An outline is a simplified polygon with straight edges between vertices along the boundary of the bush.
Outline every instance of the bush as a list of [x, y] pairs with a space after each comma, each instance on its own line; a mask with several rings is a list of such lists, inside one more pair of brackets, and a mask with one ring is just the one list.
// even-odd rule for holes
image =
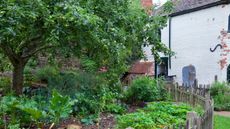
[[[91, 73], [88, 73], [80, 71], [65, 71], [60, 73], [55, 76], [49, 77], [48, 82], [48, 92], [52, 91], [54, 89], [56, 90], [63, 95], [65, 95], [69, 96], [73, 99], [76, 99], [77, 101], [74, 106], [73, 110], [73, 114], [76, 115], [81, 116], [85, 116], [91, 114], [96, 114], [104, 110], [106, 110], [105, 105], [111, 104], [115, 104], [116, 102], [116, 98], [120, 95], [116, 92], [112, 92], [109, 87], [106, 80], [99, 76]], [[39, 93], [46, 93], [43, 91]], [[117, 111], [120, 112], [122, 111]]]
[[[36, 99], [32, 98], [31, 99], [24, 96], [22, 97], [8, 96], [4, 96], [0, 101], [0, 113], [1, 119], [4, 119], [4, 121], [0, 122], [0, 128], [4, 126], [5, 125], [9, 126], [12, 125], [18, 125], [18, 124], [22, 126], [33, 125], [37, 125], [37, 127], [39, 127], [41, 123], [45, 125], [45, 122], [52, 123], [58, 123], [60, 119], [61, 119], [65, 118], [69, 116], [72, 110], [72, 106], [74, 102], [69, 97], [60, 95], [58, 92], [54, 91], [53, 90], [52, 97], [48, 99], [50, 100], [48, 101], [37, 101]], [[7, 118], [5, 117], [3, 118], [2, 116], [7, 116]]]
[[212, 97], [213, 98], [215, 103], [214, 104], [215, 110], [223, 110], [230, 111], [230, 88], [227, 83], [222, 82], [224, 83], [216, 82], [218, 83], [214, 83], [211, 88], [210, 93]]
[[230, 93], [230, 88], [227, 83], [224, 82], [220, 83], [222, 82], [218, 82], [214, 83], [211, 87], [211, 88], [210, 92], [211, 96], [216, 96], [220, 94]]
[[[77, 71], [67, 71], [61, 72], [57, 74], [51, 74], [51, 76], [50, 77], [46, 77], [48, 82], [48, 87], [47, 89], [48, 93], [48, 97], [50, 93], [54, 88], [56, 90], [63, 95], [69, 96], [73, 99], [77, 100], [73, 107], [73, 115], [84, 117], [91, 114], [98, 114], [98, 113], [103, 111], [112, 112], [116, 112], [118, 113], [123, 112], [122, 109], [117, 109], [121, 107], [109, 107], [106, 105], [116, 105], [116, 99], [120, 94], [111, 90], [109, 86], [107, 81], [102, 77], [100, 75], [79, 71], [75, 70]], [[43, 90], [37, 91], [37, 92], [41, 94], [46, 93], [43, 88]], [[45, 73], [43, 72], [37, 72], [40, 73]]]
[[42, 81], [42, 82], [46, 82], [46, 84], [49, 80], [50, 79], [54, 78], [60, 74], [58, 73], [60, 73], [58, 68], [57, 67], [47, 66], [43, 67], [45, 68], [38, 69], [35, 75], [36, 79]]
[[7, 77], [1, 77], [0, 80], [0, 94], [1, 92], [5, 94], [10, 93], [11, 89], [11, 78]]
[[131, 103], [147, 102], [156, 101], [161, 101], [166, 100], [167, 96], [167, 93], [164, 88], [164, 81], [161, 79], [155, 79], [148, 77], [140, 77], [136, 79], [135, 78], [125, 94], [125, 98], [126, 102]]
[[112, 103], [110, 104], [105, 105], [105, 112], [113, 113], [118, 114], [122, 114], [126, 112], [126, 109], [124, 105]]
[[153, 129], [164, 128], [165, 126], [169, 126], [173, 124], [179, 125], [180, 124], [185, 122], [187, 113], [193, 109], [187, 105], [183, 104], [176, 104], [169, 102], [153, 102], [155, 103], [150, 103], [144, 108], [134, 113], [118, 116], [117, 121], [117, 128], [125, 128], [123, 129], [130, 127], [136, 129]]

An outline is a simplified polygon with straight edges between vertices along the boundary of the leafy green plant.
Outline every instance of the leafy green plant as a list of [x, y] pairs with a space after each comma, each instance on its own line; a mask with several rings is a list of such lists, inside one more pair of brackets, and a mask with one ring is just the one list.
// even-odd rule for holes
[[166, 126], [168, 126], [174, 124], [178, 125], [185, 122], [186, 118], [187, 112], [192, 111], [192, 108], [187, 105], [183, 104], [176, 104], [169, 102], [156, 102], [152, 103], [149, 103], [146, 108], [140, 109], [136, 112], [119, 116], [117, 118], [117, 128], [126, 128], [130, 127], [136, 129], [154, 129], [163, 128]]
[[211, 96], [216, 96], [220, 94], [222, 94], [230, 92], [230, 88], [227, 83], [224, 82], [220, 83], [222, 82], [218, 82], [214, 83], [211, 87], [210, 92]]
[[217, 82], [213, 84], [210, 90], [210, 93], [215, 102], [214, 105], [215, 110], [225, 110], [229, 111], [230, 109], [230, 86], [226, 83], [224, 82], [220, 83], [222, 82]]
[[140, 77], [136, 79], [135, 78], [125, 94], [125, 98], [127, 102], [132, 103], [145, 102], [158, 101], [165, 100], [167, 97], [167, 92], [165, 92], [164, 87], [163, 89], [164, 84], [162, 80], [155, 79], [148, 77]]
[[193, 110], [200, 116], [202, 116], [204, 113], [205, 112], [203, 107], [200, 105], [196, 105], [196, 107], [193, 107]]
[[86, 70], [88, 72], [95, 72], [97, 68], [97, 65], [95, 61], [91, 60], [85, 56], [81, 58], [81, 64], [84, 70]]
[[[13, 123], [17, 123], [17, 107], [19, 103], [19, 102], [16, 97], [12, 96], [5, 96], [1, 99], [0, 104], [0, 115], [4, 117], [4, 121], [6, 122], [5, 116], [8, 115], [10, 115], [11, 119], [11, 121], [9, 122]], [[5, 125], [7, 124], [5, 123], [4, 123]]]
[[32, 99], [29, 99], [25, 97], [26, 98], [24, 98], [20, 100], [20, 104], [17, 105], [17, 108], [24, 112], [25, 114], [23, 115], [28, 114], [29, 116], [30, 121], [32, 121], [36, 123], [36, 125], [39, 125], [39, 122], [43, 119], [47, 117], [47, 113], [44, 111], [38, 108], [39, 107], [37, 102]]
[[82, 123], [87, 125], [91, 125], [97, 122], [98, 122], [98, 118], [97, 114], [92, 114], [94, 115], [90, 115], [81, 119], [81, 121]]
[[122, 114], [126, 112], [126, 109], [123, 105], [115, 103], [113, 103], [105, 105], [105, 110], [104, 111], [117, 114]]
[[37, 80], [39, 80], [43, 82], [48, 82], [50, 78], [51, 79], [54, 78], [54, 77], [59, 75], [60, 72], [59, 71], [57, 67], [47, 66], [43, 67], [45, 68], [38, 69], [35, 76]]
[[1, 77], [0, 80], [0, 93], [3, 92], [1, 93], [6, 94], [10, 92], [11, 90], [11, 78], [7, 77]]
[[7, 128], [10, 129], [20, 129], [20, 124], [9, 124]]
[[[44, 123], [44, 122], [48, 122], [58, 123], [60, 119], [68, 117], [72, 111], [72, 105], [77, 101], [75, 100], [71, 100], [68, 96], [64, 96], [60, 95], [55, 89], [52, 93], [52, 97], [47, 99], [46, 101], [42, 99], [38, 99], [41, 97], [35, 97], [29, 98], [25, 96], [16, 97], [14, 96], [5, 96], [1, 98], [0, 105], [0, 116], [2, 116], [3, 120], [4, 121], [1, 121], [0, 127], [4, 126], [13, 125], [19, 124], [20, 126], [23, 125], [31, 125], [29, 124], [37, 125], [37, 127], [41, 127]], [[7, 115], [7, 119], [6, 121], [6, 117]]]
[[69, 97], [67, 96], [63, 96], [60, 94], [55, 90], [53, 90], [52, 94], [52, 98], [50, 100], [49, 114], [51, 115], [51, 119], [56, 123], [59, 123], [59, 120], [62, 118], [67, 118], [70, 114], [72, 111], [72, 107], [74, 103], [74, 101], [71, 101]]

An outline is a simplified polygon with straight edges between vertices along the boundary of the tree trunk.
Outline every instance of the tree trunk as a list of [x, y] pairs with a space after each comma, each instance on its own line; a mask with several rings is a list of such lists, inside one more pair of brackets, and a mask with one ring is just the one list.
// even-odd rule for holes
[[23, 88], [24, 77], [23, 72], [25, 67], [25, 63], [19, 62], [21, 63], [14, 64], [13, 73], [13, 85], [12, 87], [13, 91], [17, 94], [15, 95], [19, 95], [22, 94]]

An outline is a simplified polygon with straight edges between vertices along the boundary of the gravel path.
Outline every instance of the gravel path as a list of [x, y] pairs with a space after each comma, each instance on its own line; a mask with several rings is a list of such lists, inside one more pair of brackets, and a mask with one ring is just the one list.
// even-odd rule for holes
[[219, 112], [215, 112], [214, 114], [222, 116], [230, 117], [230, 112], [228, 111], [221, 111]]

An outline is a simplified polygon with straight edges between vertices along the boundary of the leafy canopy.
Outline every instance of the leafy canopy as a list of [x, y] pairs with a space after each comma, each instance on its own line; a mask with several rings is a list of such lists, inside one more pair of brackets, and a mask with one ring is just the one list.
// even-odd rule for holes
[[117, 64], [125, 60], [133, 54], [138, 54], [139, 58], [141, 54], [141, 45], [144, 43], [155, 44], [153, 49], [155, 55], [159, 51], [166, 50], [164, 46], [158, 42], [158, 28], [164, 24], [163, 20], [155, 17], [150, 17], [138, 6], [137, 1], [132, 2], [128, 0], [96, 0], [92, 1], [78, 0], [79, 1], [71, 0], [23, 0], [19, 1], [15, 0], [2, 0], [0, 3], [0, 34], [0, 44], [3, 51], [13, 61], [14, 58], [21, 58], [26, 59], [32, 56], [41, 50], [53, 47], [61, 47], [60, 51], [64, 53], [69, 53], [70, 49], [74, 54], [79, 56], [86, 55], [98, 62], [102, 63], [102, 65], [109, 64]]

